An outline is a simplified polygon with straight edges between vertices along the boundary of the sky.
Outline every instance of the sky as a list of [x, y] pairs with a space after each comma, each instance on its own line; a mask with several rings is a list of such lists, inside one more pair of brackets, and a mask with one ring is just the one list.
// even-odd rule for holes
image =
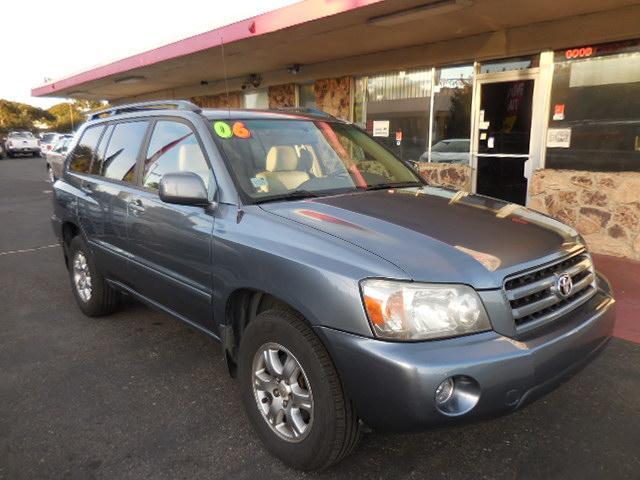
[[300, 0], [181, 0], [177, 2], [138, 0], [110, 0], [106, 2], [96, 2], [92, 0], [4, 0], [2, 4], [2, 40], [0, 46], [0, 98], [48, 108], [62, 100], [30, 97], [31, 88], [45, 84], [45, 78], [56, 79], [157, 47], [178, 40], [294, 3]]

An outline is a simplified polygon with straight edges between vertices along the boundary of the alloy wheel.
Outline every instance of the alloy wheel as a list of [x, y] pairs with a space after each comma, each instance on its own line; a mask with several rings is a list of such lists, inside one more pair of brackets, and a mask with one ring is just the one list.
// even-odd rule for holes
[[73, 261], [73, 279], [76, 290], [83, 302], [87, 302], [91, 299], [92, 291], [92, 282], [91, 275], [85, 254], [79, 250], [75, 255]]
[[257, 406], [264, 419], [274, 433], [284, 440], [291, 442], [300, 442], [310, 433], [313, 420], [313, 409], [314, 405], [311, 387], [306, 374], [301, 365], [294, 355], [282, 345], [271, 342], [260, 347], [254, 356], [252, 385]]

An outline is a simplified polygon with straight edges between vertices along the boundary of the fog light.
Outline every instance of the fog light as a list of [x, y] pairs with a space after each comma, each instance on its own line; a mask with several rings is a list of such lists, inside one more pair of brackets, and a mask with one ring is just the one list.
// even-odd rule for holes
[[446, 403], [451, 397], [453, 393], [454, 387], [454, 383], [453, 378], [449, 377], [440, 384], [437, 388], [435, 394], [435, 399], [437, 404], [441, 405]]
[[464, 375], [456, 375], [448, 378], [438, 385], [435, 391], [435, 407], [443, 414], [447, 416], [457, 416], [462, 415], [472, 410], [476, 405], [480, 399], [481, 391], [479, 383], [471, 377]]

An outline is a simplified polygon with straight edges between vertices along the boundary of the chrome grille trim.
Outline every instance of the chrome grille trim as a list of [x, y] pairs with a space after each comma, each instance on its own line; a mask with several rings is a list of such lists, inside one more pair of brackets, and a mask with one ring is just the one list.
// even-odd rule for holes
[[[596, 293], [595, 282], [596, 278], [595, 272], [591, 258], [585, 250], [577, 254], [543, 266], [507, 277], [504, 282], [503, 289], [506, 298], [510, 305], [517, 332], [522, 333], [557, 319], [563, 315], [583, 304]], [[573, 279], [573, 290], [569, 297], [563, 298], [554, 292], [554, 288], [557, 278], [565, 273]]]

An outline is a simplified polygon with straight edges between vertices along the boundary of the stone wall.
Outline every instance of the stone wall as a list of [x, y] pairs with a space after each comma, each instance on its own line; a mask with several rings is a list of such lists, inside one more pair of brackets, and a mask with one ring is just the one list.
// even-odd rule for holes
[[296, 85], [292, 83], [272, 86], [268, 87], [269, 108], [272, 109], [280, 108], [295, 107], [296, 97], [295, 91]]
[[316, 80], [314, 87], [316, 98], [318, 108], [336, 117], [349, 120], [350, 116], [350, 106], [351, 100], [350, 95], [351, 77], [345, 76], [346, 77], [324, 79]]
[[197, 105], [203, 108], [241, 108], [241, 92], [229, 92], [228, 97], [226, 93], [214, 95], [191, 97], [190, 100]]
[[471, 191], [472, 187], [472, 170], [470, 166], [457, 164], [445, 163], [418, 163], [418, 169], [424, 178], [431, 184], [437, 186], [442, 186], [460, 190]]
[[631, 258], [640, 260], [640, 173], [628, 172], [593, 172], [545, 169], [536, 171], [530, 184], [530, 207], [554, 217], [575, 227], [583, 236], [593, 252]]

